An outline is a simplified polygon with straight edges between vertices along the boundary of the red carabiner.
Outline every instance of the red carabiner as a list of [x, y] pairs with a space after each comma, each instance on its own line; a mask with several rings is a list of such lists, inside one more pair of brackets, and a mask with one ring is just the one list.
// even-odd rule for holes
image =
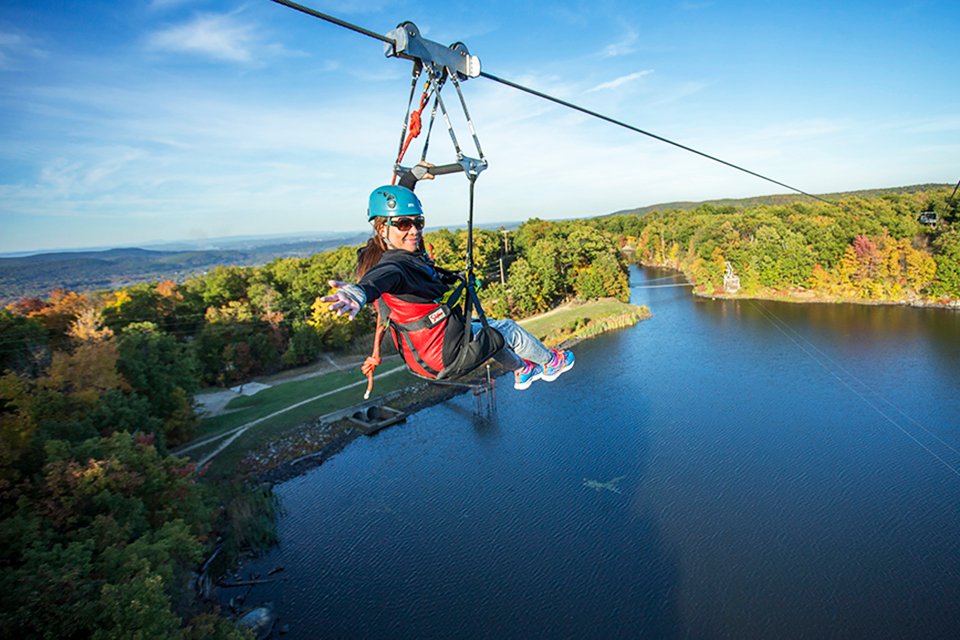
[[[420, 102], [419, 108], [415, 110], [410, 114], [410, 118], [408, 126], [408, 132], [395, 164], [399, 165], [413, 139], [419, 136], [422, 130], [422, 112], [429, 100], [429, 81], [425, 87]], [[397, 176], [395, 172], [391, 183], [396, 185]]]

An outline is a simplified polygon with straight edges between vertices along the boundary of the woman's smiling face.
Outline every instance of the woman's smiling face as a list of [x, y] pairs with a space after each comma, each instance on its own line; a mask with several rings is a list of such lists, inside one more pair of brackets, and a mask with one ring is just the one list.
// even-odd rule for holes
[[422, 233], [423, 219], [421, 215], [416, 218], [404, 217], [392, 218], [387, 221], [383, 228], [385, 232], [383, 236], [389, 248], [400, 249], [412, 252], [416, 252], [419, 248]]

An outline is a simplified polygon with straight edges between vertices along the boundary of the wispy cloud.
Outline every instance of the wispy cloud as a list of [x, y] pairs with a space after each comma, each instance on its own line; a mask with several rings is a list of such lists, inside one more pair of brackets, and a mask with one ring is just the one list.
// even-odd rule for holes
[[607, 45], [598, 53], [599, 57], [604, 58], [620, 57], [632, 53], [636, 50], [635, 46], [639, 38], [638, 33], [634, 30], [630, 30], [626, 36], [622, 40]]
[[912, 119], [905, 122], [899, 122], [895, 124], [893, 128], [902, 128], [906, 133], [929, 134], [953, 133], [960, 132], [960, 116], [947, 116], [920, 120]]
[[653, 73], [651, 69], [641, 71], [621, 76], [609, 81], [597, 85], [587, 90], [585, 93], [590, 93], [618, 88], [626, 84]]
[[253, 49], [259, 44], [254, 26], [243, 22], [234, 15], [212, 14], [199, 14], [190, 21], [154, 33], [147, 39], [147, 47], [153, 50], [195, 54], [219, 60], [231, 62], [249, 62], [254, 59]]
[[45, 52], [36, 44], [34, 40], [26, 36], [16, 33], [0, 31], [0, 69], [8, 70], [16, 68], [18, 60], [25, 57], [38, 58], [45, 56]]
[[650, 106], [661, 107], [679, 102], [702, 91], [710, 85], [710, 83], [690, 81], [682, 83], [663, 92], [655, 99], [651, 101]]

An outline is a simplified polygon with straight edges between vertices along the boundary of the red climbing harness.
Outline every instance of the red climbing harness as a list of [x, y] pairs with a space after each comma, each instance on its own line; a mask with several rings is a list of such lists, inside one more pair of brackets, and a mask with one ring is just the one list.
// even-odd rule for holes
[[[385, 329], [390, 328], [395, 346], [412, 374], [430, 380], [440, 380], [467, 375], [482, 365], [504, 347], [504, 339], [500, 333], [488, 325], [473, 288], [467, 286], [463, 276], [456, 276], [461, 280], [444, 304], [408, 302], [386, 293], [377, 302], [377, 324], [372, 355], [366, 359], [361, 369], [368, 379], [366, 399], [372, 390], [374, 369], [381, 363], [380, 346]], [[476, 310], [482, 327], [474, 334], [470, 325], [466, 320]], [[465, 294], [463, 303], [458, 305], [460, 296]]]

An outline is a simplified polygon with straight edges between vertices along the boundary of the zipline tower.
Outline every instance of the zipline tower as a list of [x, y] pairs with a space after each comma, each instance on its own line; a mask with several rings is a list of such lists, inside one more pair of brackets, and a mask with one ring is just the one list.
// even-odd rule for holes
[[740, 290], [740, 279], [734, 272], [731, 263], [725, 261], [724, 288], [725, 293], [732, 294]]

